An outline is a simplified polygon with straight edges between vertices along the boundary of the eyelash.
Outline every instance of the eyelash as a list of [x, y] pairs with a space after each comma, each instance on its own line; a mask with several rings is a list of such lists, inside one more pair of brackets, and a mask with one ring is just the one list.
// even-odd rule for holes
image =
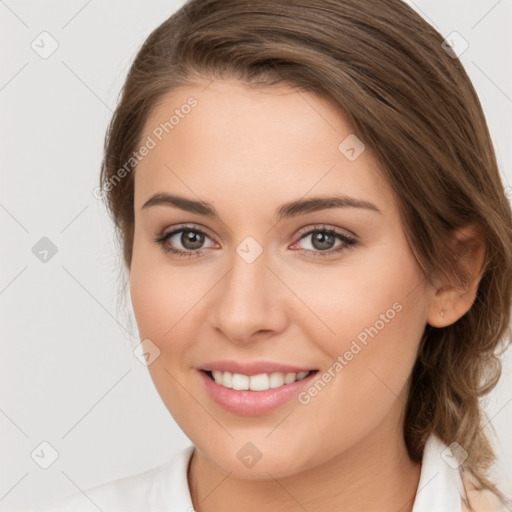
[[[354, 248], [357, 243], [355, 239], [341, 232], [334, 228], [324, 225], [315, 225], [311, 227], [309, 226], [299, 233], [299, 238], [297, 242], [310, 235], [315, 231], [319, 231], [325, 234], [333, 235], [343, 242], [336, 248], [323, 251], [316, 250], [300, 249], [299, 252], [303, 253], [312, 254], [316, 257], [326, 257]], [[167, 233], [163, 233], [154, 241], [160, 245], [164, 251], [180, 258], [185, 257], [199, 257], [204, 251], [200, 249], [193, 251], [185, 251], [174, 249], [165, 243], [175, 234], [185, 231], [189, 231], [202, 234], [209, 238], [211, 238], [206, 232], [192, 225], [181, 225]]]

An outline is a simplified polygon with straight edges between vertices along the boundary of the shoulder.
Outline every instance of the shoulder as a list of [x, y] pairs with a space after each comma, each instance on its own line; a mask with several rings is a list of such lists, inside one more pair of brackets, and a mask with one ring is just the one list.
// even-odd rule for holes
[[[474, 512], [504, 512], [507, 510], [496, 495], [488, 489], [484, 489], [480, 487], [478, 482], [471, 472], [466, 469], [461, 469], [461, 475], [463, 484], [469, 504]], [[463, 503], [462, 508], [462, 512], [471, 512], [469, 508]]]
[[134, 512], [158, 510], [160, 512], [171, 511], [170, 506], [177, 502], [187, 503], [190, 498], [186, 476], [188, 463], [193, 451], [194, 446], [189, 446], [177, 453], [168, 461], [161, 465], [140, 473], [110, 481], [75, 493], [48, 506], [38, 509], [34, 512], [96, 512], [102, 510], [113, 512]]

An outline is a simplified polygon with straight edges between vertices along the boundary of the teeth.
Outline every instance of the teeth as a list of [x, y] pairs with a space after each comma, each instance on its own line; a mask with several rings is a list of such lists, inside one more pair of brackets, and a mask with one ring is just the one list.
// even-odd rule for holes
[[276, 388], [281, 386], [284, 385], [284, 374], [282, 373], [272, 373], [271, 375], [270, 373], [269, 383], [269, 387], [272, 388]]
[[[250, 380], [249, 376], [244, 375], [240, 374], [233, 374], [232, 377], [232, 388], [235, 390], [248, 390], [249, 388], [249, 384]], [[223, 380], [222, 383], [220, 384], [223, 384]]]
[[294, 382], [296, 377], [296, 373], [287, 373], [284, 377], [284, 384], [290, 384]]
[[249, 377], [249, 389], [253, 391], [261, 391], [269, 389], [269, 378], [268, 374], [260, 374]]
[[230, 372], [217, 372], [220, 374], [222, 385], [223, 385], [228, 388], [232, 388], [233, 386], [233, 382], [232, 384], [233, 378], [233, 374]]
[[235, 390], [240, 390], [263, 391], [274, 388], [280, 387], [286, 384], [290, 384], [296, 381], [305, 378], [310, 372], [306, 371], [297, 373], [286, 373], [277, 372], [269, 374], [265, 373], [251, 376], [228, 372], [213, 370], [212, 375], [216, 383], [227, 388], [231, 388]]

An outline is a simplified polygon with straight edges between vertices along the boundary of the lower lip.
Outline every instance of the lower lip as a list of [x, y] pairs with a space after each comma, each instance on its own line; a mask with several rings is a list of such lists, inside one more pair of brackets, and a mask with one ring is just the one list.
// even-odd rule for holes
[[255, 416], [264, 414], [276, 409], [296, 396], [315, 376], [317, 372], [313, 372], [306, 377], [293, 383], [263, 391], [237, 390], [230, 389], [218, 384], [213, 380], [203, 371], [199, 370], [200, 377], [204, 383], [208, 392], [213, 400], [219, 405], [230, 412], [246, 416]]

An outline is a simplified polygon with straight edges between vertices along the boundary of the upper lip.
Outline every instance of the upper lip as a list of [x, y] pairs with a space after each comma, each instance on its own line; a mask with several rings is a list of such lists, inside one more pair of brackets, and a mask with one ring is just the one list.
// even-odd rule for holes
[[221, 371], [241, 374], [249, 376], [265, 373], [274, 373], [278, 372], [283, 373], [297, 373], [315, 370], [312, 368], [307, 368], [299, 366], [288, 365], [280, 363], [268, 361], [261, 361], [243, 362], [231, 360], [219, 360], [204, 364], [198, 369], [206, 371], [212, 371], [216, 370]]

